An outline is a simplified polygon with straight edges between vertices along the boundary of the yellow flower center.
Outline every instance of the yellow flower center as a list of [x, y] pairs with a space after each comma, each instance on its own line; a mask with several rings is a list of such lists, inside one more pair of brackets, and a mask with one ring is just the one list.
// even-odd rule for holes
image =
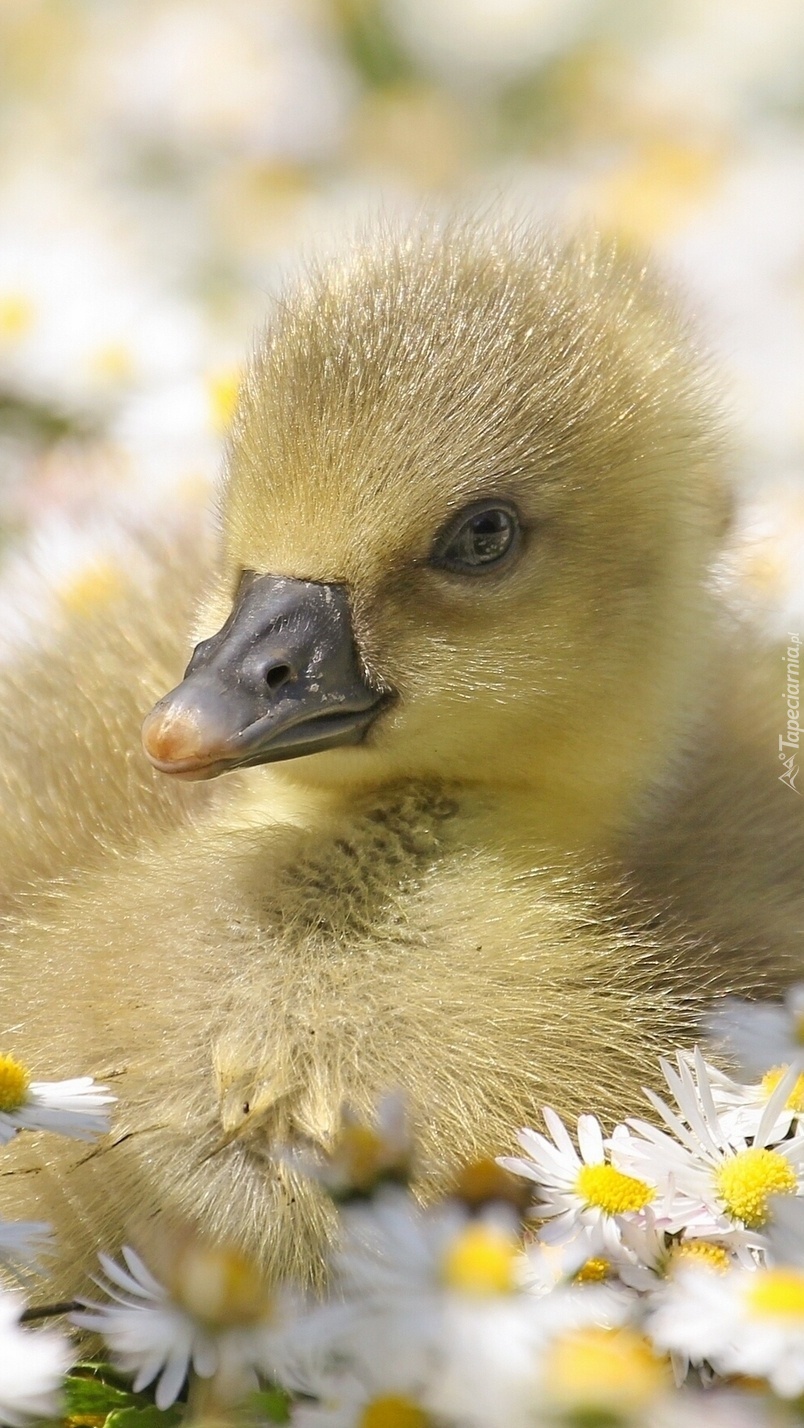
[[577, 1176], [574, 1189], [587, 1206], [599, 1208], [610, 1216], [643, 1209], [655, 1198], [655, 1189], [646, 1182], [621, 1172], [611, 1165], [602, 1164], [584, 1165]]
[[731, 1265], [731, 1260], [725, 1248], [710, 1241], [702, 1239], [686, 1241], [676, 1245], [670, 1250], [667, 1261], [668, 1272], [672, 1272], [679, 1264], [693, 1263], [702, 1264], [720, 1272], [727, 1271]]
[[23, 294], [12, 294], [0, 295], [0, 340], [12, 342], [22, 337], [31, 326], [34, 319], [34, 311], [33, 304]]
[[26, 1067], [8, 1055], [0, 1054], [0, 1112], [11, 1113], [18, 1110], [25, 1102], [30, 1082], [30, 1074]]
[[170, 1278], [173, 1297], [193, 1318], [213, 1329], [251, 1325], [270, 1319], [272, 1304], [264, 1283], [254, 1263], [239, 1252], [227, 1246], [213, 1246], [191, 1238], [184, 1244], [173, 1265]]
[[429, 1420], [422, 1408], [412, 1400], [404, 1396], [389, 1395], [374, 1399], [365, 1406], [358, 1421], [359, 1428], [427, 1428]]
[[134, 374], [134, 361], [130, 350], [121, 342], [111, 342], [97, 349], [92, 356], [89, 364], [91, 372], [102, 380], [116, 384], [130, 381]]
[[211, 373], [207, 378], [207, 391], [212, 422], [216, 430], [222, 433], [228, 429], [236, 408], [239, 392], [241, 375], [238, 369], [234, 368]]
[[758, 1270], [752, 1277], [746, 1293], [747, 1306], [758, 1316], [767, 1317], [776, 1316], [804, 1320], [804, 1272], [788, 1268], [784, 1269]]
[[715, 1176], [715, 1188], [728, 1214], [744, 1223], [748, 1228], [757, 1229], [764, 1225], [768, 1216], [768, 1197], [775, 1194], [794, 1194], [797, 1187], [796, 1175], [788, 1161], [776, 1150], [753, 1146], [736, 1154], [723, 1162]]
[[595, 1257], [588, 1260], [574, 1276], [574, 1283], [587, 1283], [602, 1282], [608, 1279], [612, 1272], [612, 1265], [608, 1259], [600, 1257]]
[[719, 172], [717, 151], [709, 144], [681, 142], [646, 136], [629, 158], [607, 175], [595, 196], [594, 205], [607, 229], [612, 228], [630, 244], [648, 245], [659, 236], [682, 225], [703, 199], [714, 187]]
[[[762, 1078], [761, 1087], [764, 1096], [769, 1099], [782, 1079], [789, 1069], [786, 1065], [770, 1069]], [[785, 1103], [785, 1108], [797, 1113], [804, 1113], [804, 1072], [797, 1079], [790, 1094]]]
[[609, 1329], [594, 1326], [572, 1331], [557, 1340], [546, 1359], [544, 1387], [549, 1398], [569, 1413], [595, 1410], [612, 1412], [617, 1416], [639, 1411], [668, 1386], [669, 1375], [665, 1361], [657, 1357], [646, 1339], [631, 1328]]
[[519, 1247], [515, 1239], [494, 1227], [476, 1223], [468, 1226], [453, 1242], [447, 1251], [442, 1266], [443, 1281], [448, 1287], [470, 1295], [487, 1296], [510, 1293], [516, 1288], [516, 1266], [519, 1254]]
[[451, 1194], [473, 1209], [496, 1201], [510, 1204], [523, 1213], [530, 1201], [531, 1191], [527, 1182], [519, 1179], [496, 1163], [491, 1157], [484, 1157], [468, 1163], [461, 1167], [452, 1185]]
[[336, 1137], [331, 1154], [331, 1160], [343, 1174], [353, 1190], [369, 1191], [382, 1175], [386, 1157], [386, 1147], [382, 1137], [376, 1130], [365, 1124], [357, 1122], [343, 1125]]

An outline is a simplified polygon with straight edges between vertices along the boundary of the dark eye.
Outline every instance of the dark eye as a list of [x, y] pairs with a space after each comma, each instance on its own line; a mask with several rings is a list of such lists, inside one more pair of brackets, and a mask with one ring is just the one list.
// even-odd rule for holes
[[481, 574], [513, 553], [518, 545], [521, 529], [518, 515], [514, 507], [489, 501], [476, 504], [466, 509], [452, 521], [436, 542], [432, 559], [435, 564], [460, 573]]

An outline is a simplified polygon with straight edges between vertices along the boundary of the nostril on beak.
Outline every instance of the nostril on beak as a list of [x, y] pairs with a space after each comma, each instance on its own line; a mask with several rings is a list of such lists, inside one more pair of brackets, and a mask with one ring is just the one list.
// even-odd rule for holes
[[292, 670], [288, 664], [283, 663], [269, 667], [264, 676], [265, 682], [272, 693], [277, 692], [292, 676]]

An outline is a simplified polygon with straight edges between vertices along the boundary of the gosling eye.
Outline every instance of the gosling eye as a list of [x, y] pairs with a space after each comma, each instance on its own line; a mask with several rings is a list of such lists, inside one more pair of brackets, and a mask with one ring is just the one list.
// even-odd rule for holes
[[482, 501], [465, 508], [445, 529], [437, 538], [431, 558], [431, 563], [457, 573], [472, 575], [481, 574], [510, 558], [520, 545], [521, 527], [518, 513], [512, 505], [495, 501]]

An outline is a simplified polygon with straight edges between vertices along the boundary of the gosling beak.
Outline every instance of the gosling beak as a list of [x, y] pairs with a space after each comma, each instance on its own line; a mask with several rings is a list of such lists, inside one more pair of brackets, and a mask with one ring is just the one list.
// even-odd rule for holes
[[219, 632], [196, 647], [181, 684], [159, 701], [143, 723], [142, 738], [146, 755], [158, 770], [185, 778], [206, 779], [239, 767], [302, 756], [344, 745], [358, 744], [387, 699], [387, 692], [371, 687], [360, 667], [345, 587], [248, 572], [242, 578], [233, 611]]

